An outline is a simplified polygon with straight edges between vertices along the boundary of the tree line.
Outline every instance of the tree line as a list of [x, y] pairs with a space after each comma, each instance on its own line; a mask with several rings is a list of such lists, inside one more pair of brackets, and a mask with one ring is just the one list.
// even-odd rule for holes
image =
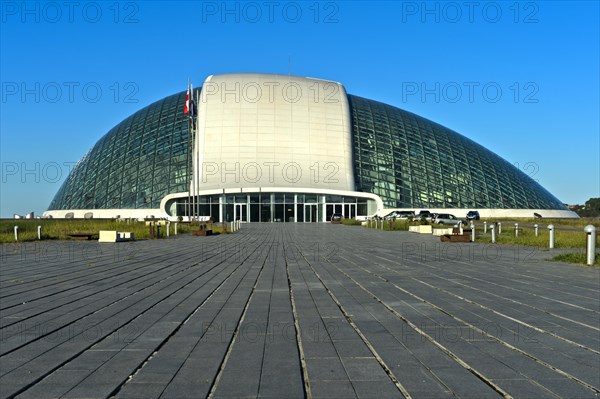
[[581, 217], [600, 217], [600, 198], [591, 198], [586, 201], [584, 205], [574, 205], [569, 207], [574, 211]]

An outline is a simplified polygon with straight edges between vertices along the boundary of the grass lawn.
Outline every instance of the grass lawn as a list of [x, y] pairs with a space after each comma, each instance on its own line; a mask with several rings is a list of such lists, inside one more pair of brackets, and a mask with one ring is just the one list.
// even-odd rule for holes
[[[547, 249], [549, 245], [549, 234], [548, 225], [553, 224], [555, 228], [555, 248], [586, 248], [586, 236], [583, 229], [586, 225], [593, 224], [600, 232], [600, 220], [593, 218], [582, 218], [578, 219], [484, 219], [487, 223], [487, 233], [483, 233], [483, 220], [475, 221], [476, 235], [476, 242], [491, 243], [491, 235], [490, 224], [502, 222], [502, 231], [499, 235], [496, 229], [496, 243], [500, 244], [534, 246]], [[384, 231], [406, 231], [410, 225], [418, 225], [419, 223], [399, 219], [395, 221], [384, 221]], [[519, 223], [519, 236], [515, 238], [515, 222]], [[533, 224], [539, 224], [538, 236], [535, 236]], [[450, 225], [435, 225], [432, 227], [450, 227]], [[381, 229], [381, 221], [377, 221], [377, 229]], [[598, 239], [596, 235], [596, 247], [598, 247]], [[371, 223], [371, 229], [376, 225]], [[470, 228], [468, 224], [464, 228]]]
[[[585, 265], [587, 265], [587, 256], [585, 252], [571, 252], [567, 253], [563, 253], [552, 258], [553, 261], [557, 261], [571, 263], [575, 263]], [[593, 267], [600, 266], [600, 252], [596, 252], [595, 261]]]
[[[534, 246], [542, 248], [549, 248], [549, 237], [550, 233], [546, 226], [540, 226], [538, 236], [535, 236], [535, 230], [531, 227], [519, 227], [519, 236], [515, 238], [515, 230], [514, 225], [509, 227], [503, 224], [501, 234], [496, 233], [496, 243], [501, 244]], [[586, 234], [582, 230], [563, 229], [559, 226], [555, 225], [555, 237], [554, 248], [586, 248]], [[489, 227], [487, 233], [483, 235], [483, 226], [476, 226], [476, 242], [491, 243], [491, 235]], [[598, 242], [597, 236], [596, 241]]]
[[[143, 222], [132, 221], [130, 222], [119, 222], [115, 220], [92, 219], [86, 220], [72, 219], [68, 220], [64, 219], [38, 219], [36, 220], [6, 220], [0, 221], [0, 243], [14, 243], [14, 226], [18, 226], [18, 241], [20, 242], [37, 240], [37, 226], [42, 226], [41, 236], [42, 240], [65, 240], [71, 238], [67, 235], [76, 233], [93, 234], [97, 237], [100, 230], [111, 230], [133, 232], [136, 239], [150, 239], [150, 227]], [[198, 229], [197, 225], [190, 225], [190, 223], [178, 223], [178, 234], [188, 234], [193, 230]], [[214, 223], [212, 227], [214, 234], [229, 233], [221, 224]], [[160, 238], [166, 238], [166, 226], [161, 226], [161, 233]], [[170, 230], [170, 234], [174, 235], [174, 227], [175, 223], [171, 221]]]

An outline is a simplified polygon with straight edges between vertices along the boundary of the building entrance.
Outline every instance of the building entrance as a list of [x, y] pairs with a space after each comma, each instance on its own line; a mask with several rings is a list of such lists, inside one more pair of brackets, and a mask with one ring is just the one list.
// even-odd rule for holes
[[248, 221], [247, 216], [247, 204], [235, 204], [235, 208], [234, 206], [235, 211], [234, 218], [235, 220], [239, 220], [242, 222], [246, 222]]
[[304, 204], [304, 222], [317, 222], [319, 221], [318, 212], [318, 204]]
[[344, 209], [343, 213], [343, 217], [346, 218], [352, 219], [356, 217], [356, 204], [344, 204], [343, 210]]
[[[342, 214], [345, 219], [360, 219], [374, 214], [377, 209], [376, 200], [354, 196], [347, 196], [323, 194], [299, 193], [258, 192], [260, 193], [223, 194], [199, 196], [196, 203], [197, 209], [192, 216], [207, 220], [211, 217], [214, 222], [228, 222], [232, 221], [251, 222], [298, 222], [302, 223], [329, 222], [334, 213]], [[187, 202], [187, 197], [170, 200], [165, 206], [169, 211], [169, 216], [185, 216], [191, 209]]]

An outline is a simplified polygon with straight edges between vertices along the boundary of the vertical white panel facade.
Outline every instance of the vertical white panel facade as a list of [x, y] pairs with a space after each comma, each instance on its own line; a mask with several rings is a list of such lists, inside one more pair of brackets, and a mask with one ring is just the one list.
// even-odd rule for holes
[[205, 80], [198, 106], [198, 119], [194, 153], [194, 171], [198, 180], [197, 191], [219, 189], [269, 187], [302, 188], [353, 191], [355, 187], [352, 160], [352, 138], [350, 120], [350, 110], [345, 89], [340, 83], [322, 80], [282, 75], [254, 74], [226, 74], [210, 76]]

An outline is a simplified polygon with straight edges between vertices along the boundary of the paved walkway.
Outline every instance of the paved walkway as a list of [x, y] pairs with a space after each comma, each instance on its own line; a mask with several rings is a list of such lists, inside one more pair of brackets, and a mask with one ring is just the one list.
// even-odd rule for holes
[[112, 244], [88, 242], [49, 242], [2, 246], [0, 269], [0, 398], [238, 398], [243, 397], [288, 398], [451, 398], [595, 398], [600, 394], [600, 270], [546, 261], [547, 251], [480, 244], [441, 244], [435, 237], [326, 224], [247, 224], [237, 234], [208, 237], [181, 236], [165, 240]]

